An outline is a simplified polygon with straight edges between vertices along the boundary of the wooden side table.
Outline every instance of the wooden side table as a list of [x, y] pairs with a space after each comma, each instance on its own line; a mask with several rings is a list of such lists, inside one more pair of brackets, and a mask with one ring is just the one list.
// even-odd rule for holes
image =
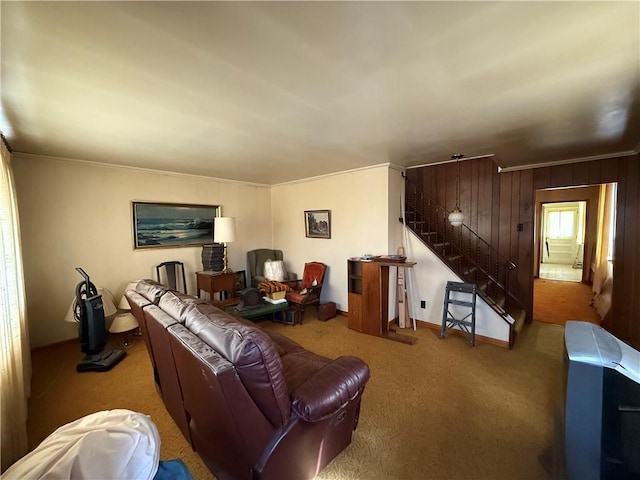
[[[236, 293], [236, 275], [234, 272], [228, 273], [216, 273], [203, 271], [201, 272], [196, 272], [197, 282], [197, 294], [200, 298], [201, 291], [208, 292], [211, 303], [219, 308], [223, 309], [229, 306], [238, 305], [239, 299]], [[215, 299], [215, 294], [218, 294], [219, 299]], [[225, 293], [227, 298], [222, 294]]]

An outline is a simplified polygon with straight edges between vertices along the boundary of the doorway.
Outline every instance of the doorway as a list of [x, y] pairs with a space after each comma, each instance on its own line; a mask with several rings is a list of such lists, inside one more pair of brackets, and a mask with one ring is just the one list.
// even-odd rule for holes
[[[613, 244], [612, 212], [616, 212], [615, 184], [541, 190], [536, 191], [534, 250], [534, 320], [562, 325], [568, 320], [583, 320], [598, 324], [604, 316], [604, 309], [598, 307], [601, 298], [610, 298], [613, 272], [610, 267], [603, 276], [599, 272], [607, 258], [613, 258], [610, 249]], [[603, 253], [609, 250], [608, 257]], [[603, 279], [610, 278], [606, 283]]]
[[552, 280], [581, 282], [583, 277], [584, 255], [584, 242], [586, 218], [586, 201], [569, 202], [542, 203], [541, 243], [543, 248], [540, 256], [539, 277]]

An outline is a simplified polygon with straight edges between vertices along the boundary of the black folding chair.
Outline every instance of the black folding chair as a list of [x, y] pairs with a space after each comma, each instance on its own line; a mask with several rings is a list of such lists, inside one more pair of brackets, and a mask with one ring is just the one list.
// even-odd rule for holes
[[[171, 290], [181, 291], [187, 295], [186, 281], [183, 262], [177, 261], [167, 261], [156, 266], [157, 276], [157, 280], [158, 282], [168, 286]], [[164, 266], [165, 271], [166, 283], [161, 280], [161, 270]], [[178, 286], [179, 275], [181, 271], [182, 283], [182, 291]]]

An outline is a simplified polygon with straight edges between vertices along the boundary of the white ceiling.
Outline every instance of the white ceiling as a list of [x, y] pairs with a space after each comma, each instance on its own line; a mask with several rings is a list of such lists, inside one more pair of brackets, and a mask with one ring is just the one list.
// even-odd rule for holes
[[454, 152], [472, 156], [490, 154], [504, 167], [637, 151], [640, 140], [640, 2], [67, 2], [1, 2], [2, 106], [1, 129], [14, 151], [271, 184], [385, 163], [409, 166], [447, 160]]

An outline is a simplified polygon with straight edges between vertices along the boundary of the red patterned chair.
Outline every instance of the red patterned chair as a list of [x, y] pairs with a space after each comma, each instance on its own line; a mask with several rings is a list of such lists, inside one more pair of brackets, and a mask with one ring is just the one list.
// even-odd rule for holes
[[320, 262], [310, 262], [305, 264], [304, 271], [302, 279], [295, 282], [285, 282], [291, 288], [286, 294], [286, 298], [290, 305], [297, 309], [296, 313], [299, 319], [300, 323], [302, 323], [305, 308], [311, 305], [315, 305], [317, 307], [320, 302], [320, 297], [327, 266]]

